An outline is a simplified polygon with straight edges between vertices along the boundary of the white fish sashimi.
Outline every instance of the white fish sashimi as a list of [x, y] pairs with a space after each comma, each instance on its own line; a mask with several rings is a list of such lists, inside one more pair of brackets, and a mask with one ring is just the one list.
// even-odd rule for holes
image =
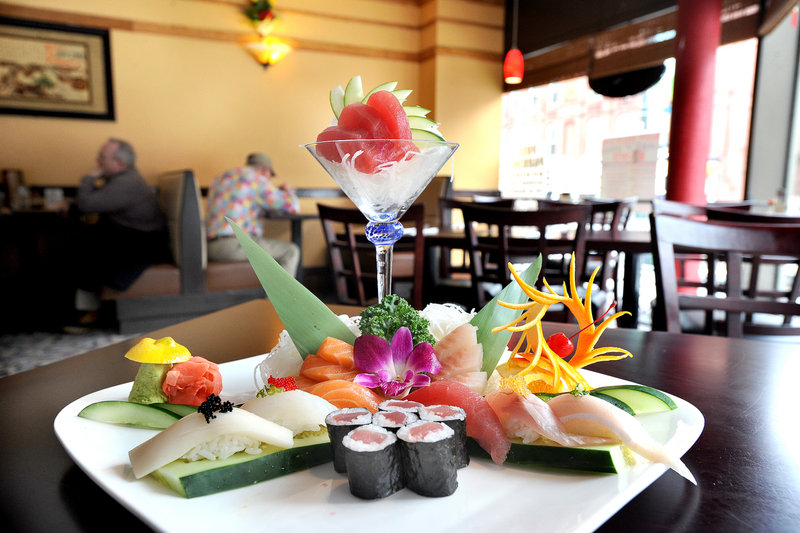
[[182, 418], [161, 432], [130, 451], [129, 458], [135, 477], [140, 478], [171, 462], [180, 458], [194, 448], [221, 438], [237, 435], [249, 439], [283, 448], [293, 447], [293, 435], [291, 430], [261, 417], [253, 413], [236, 408], [231, 412], [219, 413], [207, 423], [203, 413], [192, 413]]
[[489, 404], [498, 416], [503, 427], [509, 437], [520, 438], [526, 444], [532, 443], [541, 436], [566, 447], [608, 444], [612, 440], [601, 436], [590, 436], [571, 434], [550, 408], [548, 404], [535, 395], [522, 396], [514, 391], [499, 390], [491, 393], [486, 398]]
[[630, 449], [639, 455], [653, 462], [663, 463], [694, 484], [698, 484], [693, 475], [681, 460], [671, 454], [652, 438], [636, 418], [605, 401], [591, 395], [576, 396], [569, 394], [563, 394], [553, 398], [546, 404], [561, 421], [568, 430], [585, 433], [604, 434], [609, 431], [618, 437]]
[[271, 395], [261, 398], [255, 398], [247, 401], [241, 408], [290, 429], [296, 435], [305, 431], [316, 431], [325, 426], [325, 418], [331, 412], [337, 410], [337, 407], [319, 396], [299, 390], [292, 390]]
[[[488, 380], [487, 373], [480, 371], [478, 372], [469, 372], [452, 376], [443, 377], [442, 379], [461, 383], [467, 386], [472, 390], [480, 394], [483, 394], [486, 388]], [[438, 376], [433, 379], [439, 379]]]

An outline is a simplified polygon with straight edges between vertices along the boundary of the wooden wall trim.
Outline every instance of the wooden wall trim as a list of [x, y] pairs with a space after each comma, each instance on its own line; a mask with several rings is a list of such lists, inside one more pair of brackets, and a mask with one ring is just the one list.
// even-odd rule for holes
[[[253, 39], [254, 33], [218, 30], [134, 20], [112, 17], [89, 15], [58, 10], [34, 8], [0, 2], [0, 15], [19, 18], [41, 21], [109, 29], [215, 41], [238, 43], [242, 43]], [[276, 33], [275, 36], [284, 40], [296, 50], [312, 51], [416, 62], [426, 60], [438, 55], [463, 57], [492, 62], [502, 61], [502, 54], [455, 47], [435, 47], [416, 52], [409, 52], [369, 47], [342, 44], [287, 37]], [[420, 30], [421, 26], [399, 25], [371, 20], [361, 20], [349, 17], [340, 17], [340, 19]], [[229, 0], [202, 0], [205, 1], [230, 4]], [[447, 19], [446, 21], [467, 24], [471, 23]], [[489, 24], [482, 27], [494, 27]]]

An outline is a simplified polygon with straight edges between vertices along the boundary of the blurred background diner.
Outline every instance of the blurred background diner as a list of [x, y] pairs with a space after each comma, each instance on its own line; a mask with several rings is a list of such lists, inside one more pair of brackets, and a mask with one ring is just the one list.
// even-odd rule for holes
[[[0, 2], [0, 43], [30, 46], [0, 46], [0, 169], [0, 254], [0, 376], [129, 336], [265, 295], [245, 260], [213, 255], [206, 233], [215, 176], [242, 157], [242, 147], [266, 147], [296, 196], [297, 207], [261, 217], [256, 233], [295, 252], [286, 265], [307, 287], [331, 304], [349, 298], [334, 281], [355, 270], [352, 263], [338, 264], [319, 218], [326, 208], [353, 208], [353, 204], [301, 146], [332, 122], [328, 91], [360, 74], [366, 90], [391, 80], [413, 91], [407, 103], [426, 107], [446, 139], [462, 146], [416, 203], [424, 205], [423, 259], [415, 243], [395, 256], [395, 269], [423, 282], [423, 303], [451, 301], [473, 308], [495, 293], [504, 281], [504, 260], [520, 265], [544, 251], [546, 268], [563, 273], [564, 259], [544, 242], [567, 238], [577, 251], [581, 291], [585, 294], [593, 268], [601, 268], [593, 283], [598, 314], [614, 302], [629, 313], [618, 326], [644, 329], [667, 328], [672, 315], [658, 290], [664, 291], [652, 216], [673, 216], [713, 224], [797, 225], [793, 218], [720, 220], [731, 210], [776, 217], [800, 217], [800, 35], [797, 0], [643, 0], [628, 3], [530, 0], [372, 0], [324, 3], [296, 0], [257, 3], [267, 13], [254, 12], [251, 0], [194, 0], [115, 3], [8, 0]], [[170, 251], [167, 257], [152, 261], [130, 285], [96, 287], [109, 320], [82, 335], [62, 336], [63, 314], [55, 302], [66, 293], [63, 250], [78, 252], [67, 223], [69, 207], [82, 205], [76, 177], [86, 173], [86, 159], [103, 139], [130, 139], [141, 156], [136, 166], [165, 219]], [[744, 272], [762, 273], [742, 297], [774, 295], [790, 315], [797, 301], [796, 262], [761, 261], [746, 258]], [[680, 256], [679, 291], [695, 296], [728, 295], [726, 261], [703, 263], [707, 255]], [[537, 213], [509, 228], [493, 225], [493, 209]], [[552, 228], [543, 222], [546, 212], [576, 208], [583, 215]], [[513, 237], [507, 249], [483, 249], [507, 232]], [[44, 45], [67, 41], [61, 54], [45, 55]], [[710, 326], [704, 333], [719, 333], [728, 326]], [[499, 278], [489, 275], [500, 264]]]

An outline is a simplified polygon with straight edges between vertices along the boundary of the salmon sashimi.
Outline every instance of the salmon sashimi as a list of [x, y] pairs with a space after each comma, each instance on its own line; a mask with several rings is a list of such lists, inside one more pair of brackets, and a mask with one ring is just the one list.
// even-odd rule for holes
[[439, 380], [454, 381], [466, 384], [475, 392], [482, 393], [486, 385], [488, 377], [486, 373], [481, 371], [483, 363], [483, 354], [482, 347], [477, 341], [477, 327], [467, 323], [452, 330], [434, 345], [434, 350], [442, 366], [442, 371], [432, 379]]
[[354, 360], [353, 349], [353, 345], [339, 339], [331, 337], [327, 337], [317, 350], [316, 355], [331, 363], [338, 364], [349, 370], [353, 370], [356, 368]]
[[300, 375], [317, 381], [334, 380], [345, 380], [352, 381], [355, 376], [359, 373], [357, 369], [348, 369], [337, 363], [332, 363], [315, 354], [310, 354], [305, 358], [300, 369]]
[[319, 383], [319, 381], [303, 376], [297, 375], [299, 376], [292, 376], [295, 382], [297, 389], [301, 390], [305, 390], [310, 387]]
[[460, 383], [448, 381], [434, 381], [428, 386], [420, 388], [408, 395], [405, 399], [429, 405], [443, 404], [461, 407], [466, 413], [467, 435], [475, 439], [484, 450], [489, 453], [495, 463], [499, 465], [503, 464], [510, 449], [510, 442], [497, 416], [482, 395], [472, 390], [466, 385]]
[[352, 382], [343, 380], [327, 380], [307, 388], [306, 391], [321, 397], [335, 406], [340, 409], [346, 408], [363, 407], [373, 412], [377, 412], [379, 408], [379, 404], [385, 399], [370, 389]]

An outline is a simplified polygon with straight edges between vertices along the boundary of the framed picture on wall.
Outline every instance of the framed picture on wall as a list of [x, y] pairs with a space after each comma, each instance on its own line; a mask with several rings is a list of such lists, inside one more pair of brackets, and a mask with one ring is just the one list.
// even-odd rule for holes
[[56, 24], [4, 17], [0, 17], [0, 113], [105, 120], [115, 120], [108, 30]]

